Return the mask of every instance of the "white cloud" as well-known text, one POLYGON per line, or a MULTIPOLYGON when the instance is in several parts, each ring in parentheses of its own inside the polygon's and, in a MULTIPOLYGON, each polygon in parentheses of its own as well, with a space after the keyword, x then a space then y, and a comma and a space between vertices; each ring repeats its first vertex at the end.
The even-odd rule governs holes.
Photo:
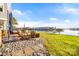
POLYGON ((56 18, 51 17, 53 18, 48 18, 53 21, 59 20, 56 18))
POLYGON ((24 13, 22 11, 18 10, 13 10, 13 13, 18 15, 22 15, 24 13))
MULTIPOLYGON (((47 22, 41 22, 41 21, 26 21, 26 22, 25 21, 18 21, 19 24, 18 27, 24 27, 24 23, 26 27, 44 27, 45 26, 55 27, 56 26, 57 28, 78 28, 79 26, 77 26, 78 25, 78 23, 74 23, 73 21, 72 23, 64 23, 63 21, 62 23, 59 22, 59 23, 58 22, 49 22, 48 24, 47 22), (74 23, 74 24, 73 24, 74 23)), ((71 22, 69 20, 65 20, 66 22, 71 22)))
POLYGON ((41 22, 39 21, 25 21, 27 22, 23 21, 18 21, 19 24, 18 27, 24 27, 24 23, 26 27, 39 27, 39 26, 41 22))
POLYGON ((70 13, 73 14, 71 13, 78 14, 79 14, 79 8, 64 8, 64 12, 69 13, 70 13))
POLYGON ((65 23, 69 23, 71 21, 67 19, 63 21, 67 22, 65 23))
POLYGON ((26 14, 32 14, 32 11, 30 10, 23 11, 15 9, 13 10, 13 14, 21 15, 26 14))
POLYGON ((31 16, 32 12, 31 10, 22 11, 17 9, 15 9, 12 11, 14 18, 15 16, 17 20, 20 21, 26 21, 24 20, 29 21, 31 20, 31 16))
POLYGON ((66 9, 66 11, 71 12, 76 12, 77 10, 73 8, 68 8, 70 9, 66 9))

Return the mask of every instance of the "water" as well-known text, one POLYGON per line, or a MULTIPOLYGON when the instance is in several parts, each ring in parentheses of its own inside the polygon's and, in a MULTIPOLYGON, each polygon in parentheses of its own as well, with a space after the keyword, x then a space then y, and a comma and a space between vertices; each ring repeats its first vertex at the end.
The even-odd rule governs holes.
MULTIPOLYGON (((70 35, 75 36, 79 36, 79 31, 75 31, 69 30, 64 30, 62 33, 61 31, 60 34, 70 35)), ((47 33, 53 34, 53 31, 47 31, 47 33)), ((59 34, 59 33, 58 31, 57 33, 54 34, 59 34)))
POLYGON ((59 34, 63 34, 70 35, 76 36, 79 36, 79 31, 75 31, 69 30, 64 30, 64 31, 59 34))

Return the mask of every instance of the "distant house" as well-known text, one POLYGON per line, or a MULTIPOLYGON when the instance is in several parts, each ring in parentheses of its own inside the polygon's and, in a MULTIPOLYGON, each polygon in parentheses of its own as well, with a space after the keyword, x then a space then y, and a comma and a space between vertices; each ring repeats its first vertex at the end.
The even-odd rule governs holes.
POLYGON ((0 29, 7 30, 8 29, 7 25, 8 26, 9 14, 11 11, 11 4, 9 3, 0 3, 0 22, 3 23, 3 26, 0 26, 0 29))

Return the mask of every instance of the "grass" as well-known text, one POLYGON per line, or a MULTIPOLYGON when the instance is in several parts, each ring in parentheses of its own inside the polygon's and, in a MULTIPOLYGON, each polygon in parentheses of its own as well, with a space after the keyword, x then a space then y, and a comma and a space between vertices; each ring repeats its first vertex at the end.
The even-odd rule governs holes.
POLYGON ((49 34, 44 32, 40 32, 40 34, 44 41, 44 43, 50 55, 61 56, 79 56, 79 37, 77 36, 71 36, 59 34, 49 34))

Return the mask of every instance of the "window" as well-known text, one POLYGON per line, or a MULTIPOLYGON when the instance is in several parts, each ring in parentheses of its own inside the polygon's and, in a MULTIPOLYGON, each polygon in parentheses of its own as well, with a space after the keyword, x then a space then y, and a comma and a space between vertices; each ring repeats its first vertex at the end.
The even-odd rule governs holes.
POLYGON ((1 7, 0 8, 1 13, 3 11, 1 7))
POLYGON ((3 6, 0 2, 0 12, 4 11, 3 10, 3 6))

